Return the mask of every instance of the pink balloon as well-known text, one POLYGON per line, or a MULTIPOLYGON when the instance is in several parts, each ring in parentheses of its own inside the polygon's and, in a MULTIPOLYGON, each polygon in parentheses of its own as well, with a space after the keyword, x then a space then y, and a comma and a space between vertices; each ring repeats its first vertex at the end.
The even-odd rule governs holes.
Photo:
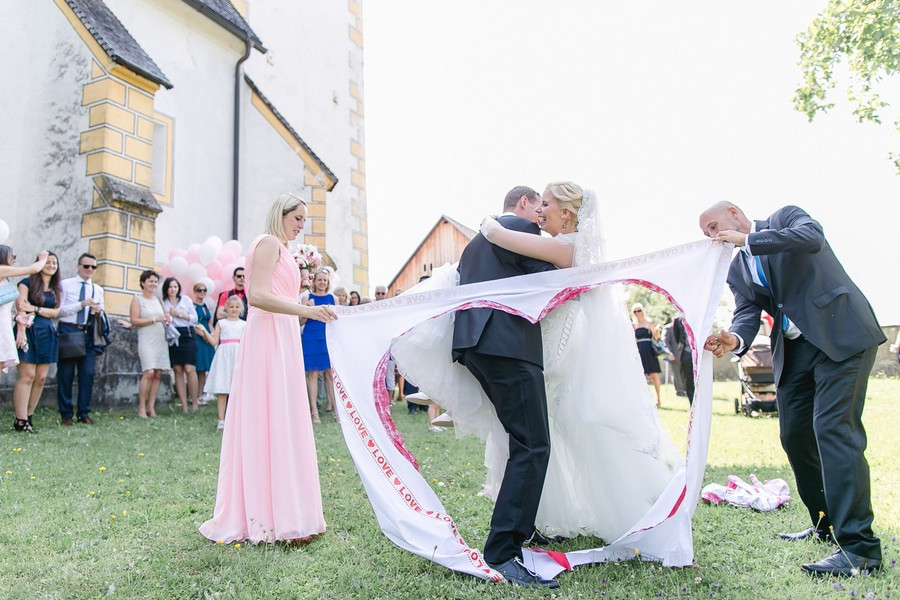
POLYGON ((202 264, 200 256, 198 250, 192 249, 186 253, 186 258, 189 264, 202 264))
POLYGON ((242 245, 236 240, 230 240, 223 245, 223 252, 225 251, 229 252, 236 258, 242 254, 242 245))
POLYGON ((244 267, 245 267, 246 263, 246 256, 239 256, 237 262, 239 266, 244 267))
POLYGON ((212 260, 207 266, 207 273, 210 278, 215 281, 221 278, 223 266, 219 260, 212 260))
MULTIPOLYGON (((228 265, 236 262, 237 256, 230 251, 222 249, 224 250, 220 253, 217 259, 222 265, 228 265)), ((228 275, 230 276, 232 272, 228 271, 228 275)))
POLYGON ((170 251, 169 256, 169 262, 176 256, 185 257, 187 256, 187 251, 179 248, 175 248, 170 251))

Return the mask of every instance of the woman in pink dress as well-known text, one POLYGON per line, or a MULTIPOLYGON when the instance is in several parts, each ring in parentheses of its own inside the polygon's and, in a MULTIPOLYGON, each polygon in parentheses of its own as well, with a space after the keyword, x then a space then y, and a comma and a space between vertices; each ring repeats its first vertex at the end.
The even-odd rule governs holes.
POLYGON ((211 541, 227 543, 248 540, 254 543, 306 539, 325 532, 316 454, 304 375, 298 317, 329 322, 337 317, 327 305, 309 306, 297 304, 301 274, 286 247, 303 229, 307 214, 305 202, 293 194, 284 194, 275 201, 268 214, 265 233, 251 244, 246 261, 250 309, 234 372, 221 450, 217 495, 213 518, 200 526, 200 532, 211 541))

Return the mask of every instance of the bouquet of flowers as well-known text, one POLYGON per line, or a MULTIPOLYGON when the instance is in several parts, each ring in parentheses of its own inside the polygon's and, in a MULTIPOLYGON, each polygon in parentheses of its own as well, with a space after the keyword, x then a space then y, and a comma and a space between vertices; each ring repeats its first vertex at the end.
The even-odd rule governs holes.
POLYGON ((305 268, 312 271, 322 266, 323 262, 322 258, 316 246, 309 244, 301 244, 303 245, 294 246, 291 253, 297 263, 299 268, 305 268))

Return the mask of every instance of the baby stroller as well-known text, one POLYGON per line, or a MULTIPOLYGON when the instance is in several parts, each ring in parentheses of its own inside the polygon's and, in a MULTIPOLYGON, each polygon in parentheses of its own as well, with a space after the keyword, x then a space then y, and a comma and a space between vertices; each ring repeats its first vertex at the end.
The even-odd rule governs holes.
POLYGON ((772 354, 768 337, 760 335, 756 338, 748 351, 737 360, 738 374, 742 389, 741 398, 735 398, 735 409, 736 415, 742 413, 747 416, 754 417, 764 413, 773 413, 777 415, 776 396, 776 388, 772 362, 772 354))

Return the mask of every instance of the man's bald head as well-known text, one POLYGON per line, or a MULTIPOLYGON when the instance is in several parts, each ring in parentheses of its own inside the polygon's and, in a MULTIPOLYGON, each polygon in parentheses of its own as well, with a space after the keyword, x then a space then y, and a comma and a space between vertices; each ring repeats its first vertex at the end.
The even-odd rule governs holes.
POLYGON ((750 232, 750 222, 740 208, 732 202, 726 201, 718 201, 707 209, 700 215, 699 222, 701 229, 706 236, 714 239, 720 231, 738 231, 746 234, 750 232))

